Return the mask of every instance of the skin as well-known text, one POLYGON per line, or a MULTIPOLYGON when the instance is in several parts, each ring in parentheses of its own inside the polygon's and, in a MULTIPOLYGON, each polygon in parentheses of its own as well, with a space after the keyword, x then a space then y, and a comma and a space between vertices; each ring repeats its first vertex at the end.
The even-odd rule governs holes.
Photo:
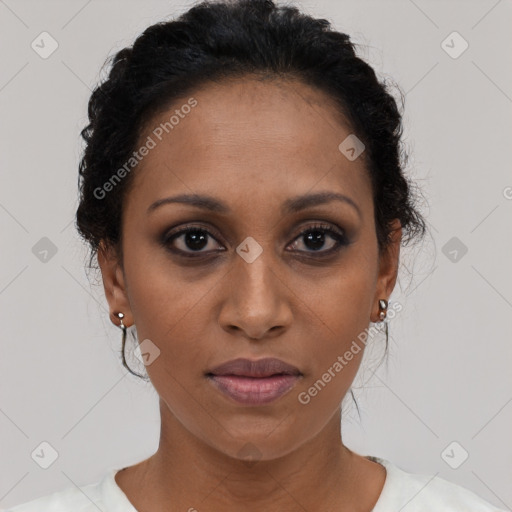
MULTIPOLYGON (((378 251, 371 186, 362 156, 350 162, 337 147, 351 132, 328 96, 302 83, 287 81, 257 81, 247 77, 204 87, 191 94, 199 103, 136 167, 133 185, 125 199, 122 227, 123 260, 105 243, 97 255, 113 323, 120 325, 114 312, 123 311, 125 326, 136 324, 139 341, 150 339, 161 353, 146 369, 160 398, 161 432, 159 448, 150 458, 116 473, 116 482, 139 512, 169 511, 304 511, 325 510, 369 512, 377 502, 386 478, 385 468, 346 448, 340 434, 341 402, 351 386, 365 350, 361 350, 306 406, 297 397, 309 388, 346 352, 360 333, 379 320, 379 298, 389 299, 396 282, 402 230, 395 220, 392 244, 382 255, 378 251), (291 391, 270 404, 253 407, 238 404, 218 391, 203 374, 211 368, 239 356, 254 359, 274 356, 298 367, 304 376, 291 391), (171 253, 160 241, 167 232, 178 230, 188 223, 210 232, 199 253, 212 255, 193 260, 171 253), (213 195, 233 210, 227 214, 213 213, 187 204, 165 204, 147 215, 146 211, 153 202, 164 197, 190 193, 213 195), (351 197, 361 212, 346 202, 335 201, 283 216, 280 205, 292 196, 332 191, 351 197), (329 257, 318 256, 337 244, 328 232, 318 252, 299 232, 320 222, 345 231, 350 243, 329 257), (235 250, 250 235, 264 250, 251 264, 244 260, 235 250), (251 446, 257 458, 250 464, 241 454, 251 446)), ((189 95, 153 119, 140 141, 189 99, 189 95)), ((182 234, 167 245, 197 255, 182 234)))

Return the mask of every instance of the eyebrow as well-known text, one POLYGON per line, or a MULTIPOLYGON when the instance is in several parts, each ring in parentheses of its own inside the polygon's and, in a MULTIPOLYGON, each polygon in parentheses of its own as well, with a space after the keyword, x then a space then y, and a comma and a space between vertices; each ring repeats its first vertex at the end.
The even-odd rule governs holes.
MULTIPOLYGON (((286 200, 282 205, 281 210, 282 214, 286 214, 295 213, 308 208, 329 203, 335 201, 339 201, 351 205, 357 212, 360 217, 362 217, 361 210, 355 201, 346 195, 328 191, 311 194, 301 195, 286 200)), ((163 198, 156 201, 149 206, 147 210, 147 215, 163 205, 176 203, 181 204, 185 204, 216 213, 225 214, 231 213, 231 208, 225 203, 211 196, 195 194, 184 194, 175 196, 163 198)))

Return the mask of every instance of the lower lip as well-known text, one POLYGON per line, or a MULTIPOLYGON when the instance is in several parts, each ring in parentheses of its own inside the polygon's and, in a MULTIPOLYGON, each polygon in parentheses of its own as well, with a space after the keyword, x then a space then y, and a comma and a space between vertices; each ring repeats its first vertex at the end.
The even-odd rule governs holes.
POLYGON ((229 375, 223 376, 213 375, 209 375, 208 378, 219 390, 237 402, 247 405, 260 405, 269 403, 275 400, 291 390, 300 377, 297 375, 276 375, 269 377, 260 378, 229 375))

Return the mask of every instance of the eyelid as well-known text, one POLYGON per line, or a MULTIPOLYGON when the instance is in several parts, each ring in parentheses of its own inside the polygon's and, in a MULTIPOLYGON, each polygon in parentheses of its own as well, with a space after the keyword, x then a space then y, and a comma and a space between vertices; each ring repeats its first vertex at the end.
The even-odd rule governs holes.
POLYGON ((343 229, 331 224, 327 223, 323 221, 312 221, 315 223, 312 225, 310 225, 304 228, 295 236, 294 240, 299 236, 303 235, 305 233, 316 229, 325 231, 329 232, 333 232, 340 236, 346 237, 346 231, 343 229))
POLYGON ((187 224, 180 225, 176 228, 172 228, 164 233, 162 237, 163 241, 169 241, 172 237, 181 235, 185 233, 190 230, 203 230, 218 241, 223 238, 217 230, 213 226, 209 225, 202 225, 198 223, 185 223, 187 224))

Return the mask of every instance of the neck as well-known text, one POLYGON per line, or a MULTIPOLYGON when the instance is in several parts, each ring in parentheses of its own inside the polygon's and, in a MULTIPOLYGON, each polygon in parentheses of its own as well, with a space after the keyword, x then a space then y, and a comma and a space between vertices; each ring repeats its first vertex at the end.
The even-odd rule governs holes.
MULTIPOLYGON (((151 457, 127 470, 132 473, 119 473, 117 479, 122 489, 140 489, 140 494, 132 492, 126 494, 139 512, 169 509, 169 504, 176 510, 226 511, 240 508, 247 512, 287 510, 370 510, 374 500, 370 497, 368 508, 361 508, 357 489, 361 487, 361 458, 342 444, 340 424, 341 414, 339 408, 320 433, 288 453, 275 458, 261 456, 251 461, 228 455, 192 433, 180 423, 161 399, 160 406, 162 425, 158 450, 151 457)), ((259 453, 251 443, 246 443, 246 452, 259 453)))

